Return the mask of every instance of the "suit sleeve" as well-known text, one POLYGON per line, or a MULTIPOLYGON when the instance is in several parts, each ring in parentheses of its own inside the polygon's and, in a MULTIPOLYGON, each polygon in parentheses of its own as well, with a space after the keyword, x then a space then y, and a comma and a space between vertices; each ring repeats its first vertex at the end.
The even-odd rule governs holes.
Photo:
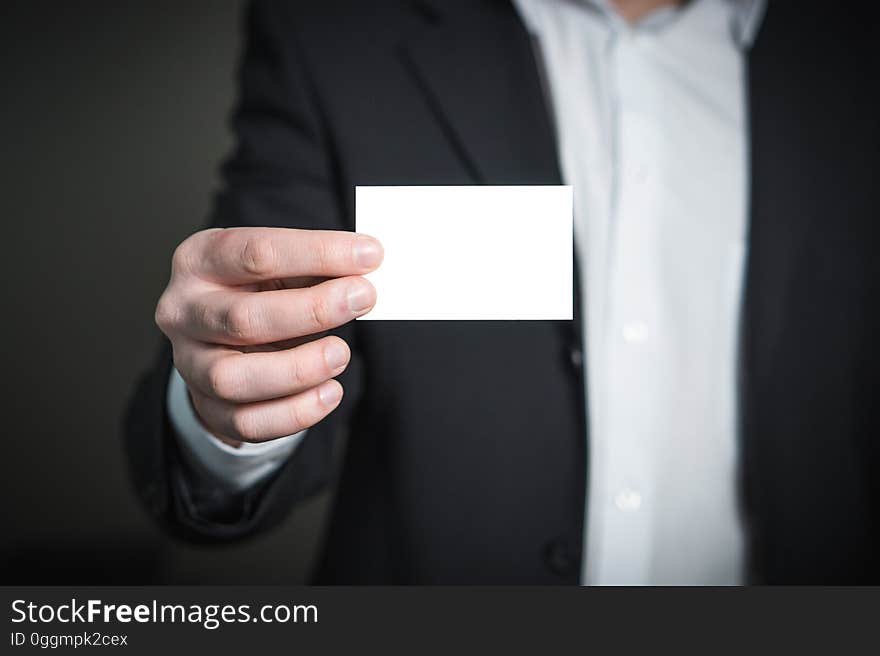
MULTIPOLYGON (((248 7, 244 51, 239 70, 239 98, 232 123, 236 139, 235 151, 222 168, 222 188, 216 197, 211 222, 212 226, 273 226, 315 229, 349 229, 331 142, 296 36, 294 23, 280 15, 284 4, 258 0, 248 7)), ((331 478, 336 448, 347 431, 348 420, 359 396, 360 362, 352 325, 334 331, 352 346, 352 360, 347 370, 339 379, 345 389, 344 401, 330 416, 312 428, 287 463, 264 483, 235 494, 224 487, 211 485, 189 471, 168 421, 166 394, 172 363, 170 344, 164 341, 153 367, 141 378, 127 412, 124 429, 125 449, 136 493, 149 512, 169 531, 187 539, 202 541, 234 540, 271 527, 298 501, 320 490, 331 478)))

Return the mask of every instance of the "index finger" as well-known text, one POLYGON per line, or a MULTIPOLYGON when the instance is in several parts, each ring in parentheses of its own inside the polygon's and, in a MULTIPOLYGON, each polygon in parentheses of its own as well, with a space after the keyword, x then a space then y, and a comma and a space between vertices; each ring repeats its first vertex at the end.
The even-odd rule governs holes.
POLYGON ((226 284, 244 284, 276 279, 309 276, 335 277, 364 274, 376 268, 382 262, 383 252, 381 244, 371 236, 345 231, 313 230, 278 228, 227 228, 209 231, 202 235, 204 241, 198 249, 200 255, 192 265, 199 277, 226 284))

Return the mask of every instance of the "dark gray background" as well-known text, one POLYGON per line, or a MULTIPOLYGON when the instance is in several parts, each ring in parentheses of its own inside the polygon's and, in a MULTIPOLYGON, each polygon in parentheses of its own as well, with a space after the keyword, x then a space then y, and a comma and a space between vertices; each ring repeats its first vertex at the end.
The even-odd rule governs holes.
POLYGON ((121 417, 135 379, 152 358, 160 337, 152 322, 153 307, 167 279, 169 260, 174 245, 204 222, 216 184, 216 167, 232 144, 226 123, 234 98, 234 72, 240 44, 241 2, 229 0, 173 2, 53 2, 33 1, 4 3, 0 24, 2 99, 0 103, 0 209, 2 213, 3 321, 4 342, 2 482, 3 520, 0 535, 0 583, 237 583, 294 583, 303 580, 312 558, 327 499, 320 498, 299 507, 278 531, 232 547, 198 547, 177 543, 162 535, 136 503, 127 479, 120 432, 121 417))

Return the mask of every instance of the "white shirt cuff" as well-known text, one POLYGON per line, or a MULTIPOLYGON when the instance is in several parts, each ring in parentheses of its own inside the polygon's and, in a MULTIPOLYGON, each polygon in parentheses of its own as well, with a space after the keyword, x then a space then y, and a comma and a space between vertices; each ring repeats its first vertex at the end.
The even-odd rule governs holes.
POLYGON ((198 471, 205 471, 234 492, 244 491, 268 477, 282 466, 300 443, 307 431, 260 443, 245 443, 236 448, 221 441, 205 429, 193 410, 186 384, 176 369, 172 367, 167 393, 167 404, 169 420, 183 448, 184 456, 189 464, 198 471))

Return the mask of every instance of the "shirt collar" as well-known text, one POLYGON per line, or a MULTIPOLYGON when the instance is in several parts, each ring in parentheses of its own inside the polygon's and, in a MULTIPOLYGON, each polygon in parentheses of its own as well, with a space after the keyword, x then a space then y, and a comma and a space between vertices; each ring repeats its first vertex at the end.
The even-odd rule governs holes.
MULTIPOLYGON (((724 0, 731 8, 731 25, 732 35, 737 45, 744 50, 750 48, 756 37, 766 9, 766 0, 724 0)), ((574 0, 615 19, 617 15, 610 0, 574 0)), ((646 26, 664 22, 669 19, 674 9, 663 9, 654 12, 645 18, 641 25, 646 26)), ((701 0, 688 0, 694 2, 701 0)))

